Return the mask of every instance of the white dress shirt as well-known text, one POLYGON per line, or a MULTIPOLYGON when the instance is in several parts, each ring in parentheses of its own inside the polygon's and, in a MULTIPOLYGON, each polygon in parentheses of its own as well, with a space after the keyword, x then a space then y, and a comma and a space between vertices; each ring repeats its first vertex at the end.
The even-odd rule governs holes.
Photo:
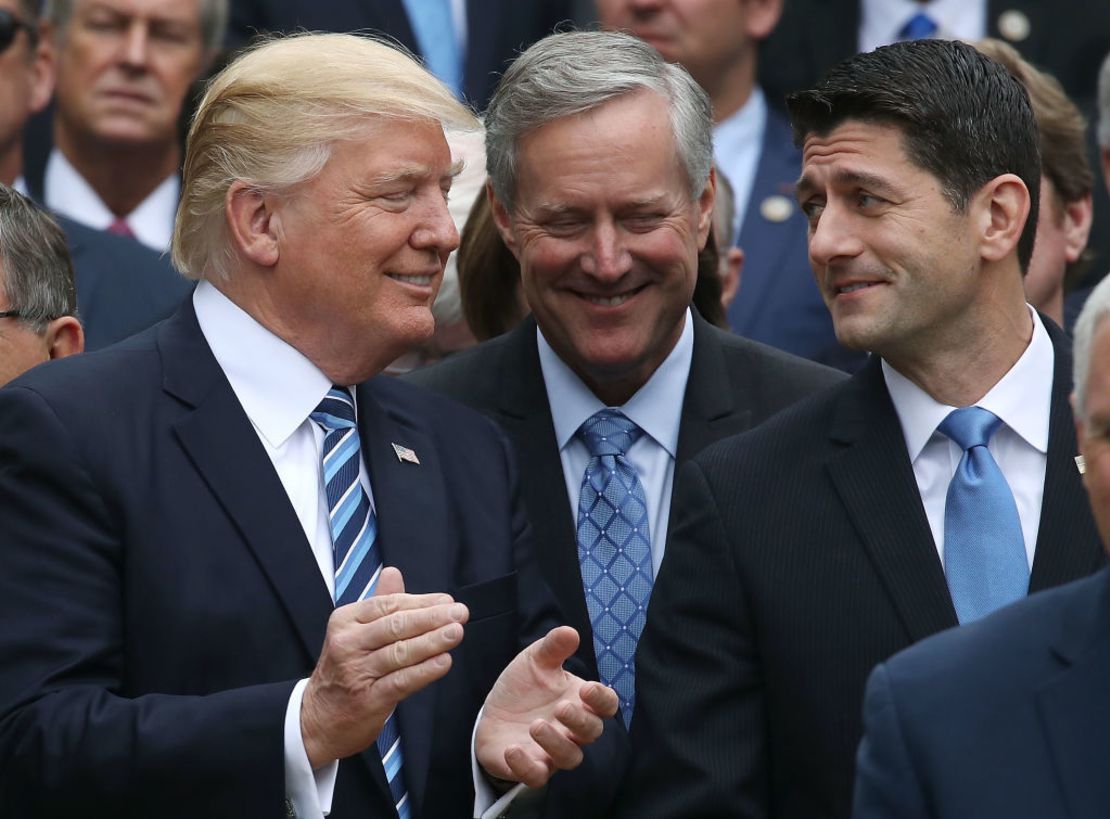
MULTIPOLYGON (((330 595, 334 598, 334 567, 328 505, 321 473, 321 458, 325 432, 308 418, 333 384, 309 359, 270 332, 208 282, 200 282, 192 297, 200 329, 270 458, 300 523, 330 595)), ((298 682, 287 705, 284 733, 286 794, 299 817, 318 817, 329 814, 338 765, 337 761, 313 773, 300 732, 300 705, 307 679, 298 682)), ((365 464, 360 461, 360 480, 373 506, 373 497, 365 464)))
MULTIPOLYGON (((682 407, 693 354, 693 329, 691 313, 687 309, 682 333, 674 348, 645 384, 619 409, 645 433, 628 450, 627 458, 636 471, 645 493, 649 519, 653 577, 658 573, 665 545, 682 407)), ((590 456, 588 448, 576 435, 577 430, 590 416, 606 407, 555 352, 537 328, 538 351, 552 417, 570 505, 573 526, 577 529, 578 501, 583 478, 590 456)))
MULTIPOLYGON (((1052 343, 1036 311, 1029 307, 1034 326, 1031 341, 1018 361, 976 405, 990 411, 1001 419, 1002 423, 989 441, 988 449, 997 463, 1013 494, 1020 519, 1028 565, 1032 567, 1040 520, 1047 458, 1052 383, 1054 375, 1054 352, 1052 343)), ((940 404, 915 384, 896 371, 884 360, 881 365, 885 381, 901 424, 917 484, 942 566, 944 557, 944 526, 947 489, 964 452, 957 444, 935 429, 955 407, 940 404)))
POLYGON ((765 96, 757 85, 748 100, 738 111, 714 126, 713 135, 714 159, 719 170, 724 173, 732 187, 734 195, 733 243, 735 244, 748 207, 761 154, 768 113, 765 96))
POLYGON ((907 22, 915 15, 922 12, 929 15, 939 26, 937 36, 974 42, 987 36, 987 0, 929 0, 925 3, 914 0, 861 0, 859 38, 858 43, 859 51, 866 52, 898 40, 899 34, 907 22))
MULTIPOLYGON (((117 218, 82 175, 78 172, 56 147, 49 156, 46 167, 43 192, 46 206, 50 209, 97 230, 106 230, 117 218)), ((125 218, 136 239, 159 253, 169 250, 180 191, 180 181, 176 172, 165 179, 125 218)))

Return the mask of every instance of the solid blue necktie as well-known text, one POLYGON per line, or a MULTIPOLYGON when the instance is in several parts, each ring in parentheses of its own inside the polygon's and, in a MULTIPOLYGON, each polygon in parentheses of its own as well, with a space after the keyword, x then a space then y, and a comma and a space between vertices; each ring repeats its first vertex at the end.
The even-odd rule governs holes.
POLYGON ((908 20, 899 32, 898 40, 913 40, 933 37, 938 31, 938 24, 927 13, 919 12, 908 20))
POLYGON ((953 410, 937 428, 965 450, 947 491, 944 532, 944 564, 949 587, 960 623, 970 622, 1024 596, 1028 591, 1029 573, 1020 519, 1011 490, 987 446, 990 439, 1002 421, 987 410, 974 406, 953 410))
POLYGON ((462 77, 462 56, 453 23, 450 0, 404 0, 404 6, 421 53, 428 69, 450 88, 456 96, 461 98, 462 77))
POLYGON ((644 432, 616 409, 603 409, 586 420, 577 433, 591 453, 580 488, 577 531, 579 561, 593 633, 600 680, 617 692, 625 726, 631 721, 635 698, 635 651, 644 624, 653 581, 648 514, 645 495, 634 467, 625 456, 628 450, 644 432))
MULTIPOLYGON (((368 598, 373 594, 383 566, 376 538, 377 530, 376 516, 359 479, 360 445, 355 419, 355 407, 349 390, 334 385, 310 417, 325 433, 322 454, 322 469, 328 505, 335 571, 335 605, 340 606, 368 598)), ((402 757, 396 713, 389 716, 376 742, 399 818, 406 819, 412 812, 401 772, 402 757)))

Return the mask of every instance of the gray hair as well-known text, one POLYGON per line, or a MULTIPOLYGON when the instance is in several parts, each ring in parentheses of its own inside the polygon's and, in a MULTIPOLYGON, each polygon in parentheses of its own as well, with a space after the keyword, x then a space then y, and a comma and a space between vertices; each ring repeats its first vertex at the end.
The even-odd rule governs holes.
POLYGON ((1100 147, 1110 149, 1110 53, 1108 53, 1100 69, 1098 80, 1098 136, 1100 147))
POLYGON ((594 31, 573 31, 549 35, 523 52, 506 71, 490 103, 485 115, 487 170, 495 194, 510 210, 516 187, 517 147, 522 136, 555 120, 592 110, 611 100, 644 88, 659 94, 668 102, 676 150, 685 170, 691 199, 700 195, 706 184, 712 163, 712 106, 707 95, 682 66, 667 63, 652 46, 626 33, 594 31))
MULTIPOLYGON (((229 14, 229 0, 200 0, 200 20, 203 46, 207 54, 213 54, 222 48, 229 14)), ((56 38, 62 36, 73 14, 76 0, 45 0, 43 18, 54 26, 56 38)))
POLYGON ((1110 277, 1105 277, 1093 290, 1085 302, 1074 327, 1073 348, 1073 379, 1075 398, 1075 413, 1081 420, 1085 420, 1087 416, 1086 400, 1089 371, 1091 364, 1091 353, 1095 334, 1102 321, 1110 312, 1110 277))
POLYGON ((20 320, 37 333, 44 332, 49 322, 62 316, 77 314, 76 293, 73 270, 65 236, 55 221, 26 197, 7 186, 0 184, 0 286, 8 302, 7 309, 18 311, 20 320))

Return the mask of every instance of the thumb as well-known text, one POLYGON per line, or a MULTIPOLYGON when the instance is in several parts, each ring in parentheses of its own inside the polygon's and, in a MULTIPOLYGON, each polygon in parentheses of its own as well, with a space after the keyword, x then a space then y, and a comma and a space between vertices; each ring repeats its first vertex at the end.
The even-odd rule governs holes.
POLYGON ((564 662, 575 652, 579 644, 579 637, 577 631, 569 626, 560 626, 551 630, 542 638, 533 644, 533 660, 541 669, 552 670, 559 670, 564 662))
POLYGON ((381 596, 399 593, 404 593, 405 589, 404 584, 403 577, 399 569, 392 567, 384 567, 379 578, 377 585, 374 592, 374 596, 381 596))

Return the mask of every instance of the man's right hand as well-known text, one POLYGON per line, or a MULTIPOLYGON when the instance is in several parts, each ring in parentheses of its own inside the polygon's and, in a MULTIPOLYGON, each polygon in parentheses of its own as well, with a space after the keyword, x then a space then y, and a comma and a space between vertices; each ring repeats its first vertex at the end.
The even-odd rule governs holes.
POLYGON ((461 642, 469 613, 465 605, 456 602, 447 594, 406 595, 401 572, 394 567, 383 568, 374 597, 335 609, 329 620, 322 653, 304 691, 300 717, 303 742, 313 769, 361 752, 373 744, 391 713, 402 699, 444 676, 452 665, 449 652, 461 642))

